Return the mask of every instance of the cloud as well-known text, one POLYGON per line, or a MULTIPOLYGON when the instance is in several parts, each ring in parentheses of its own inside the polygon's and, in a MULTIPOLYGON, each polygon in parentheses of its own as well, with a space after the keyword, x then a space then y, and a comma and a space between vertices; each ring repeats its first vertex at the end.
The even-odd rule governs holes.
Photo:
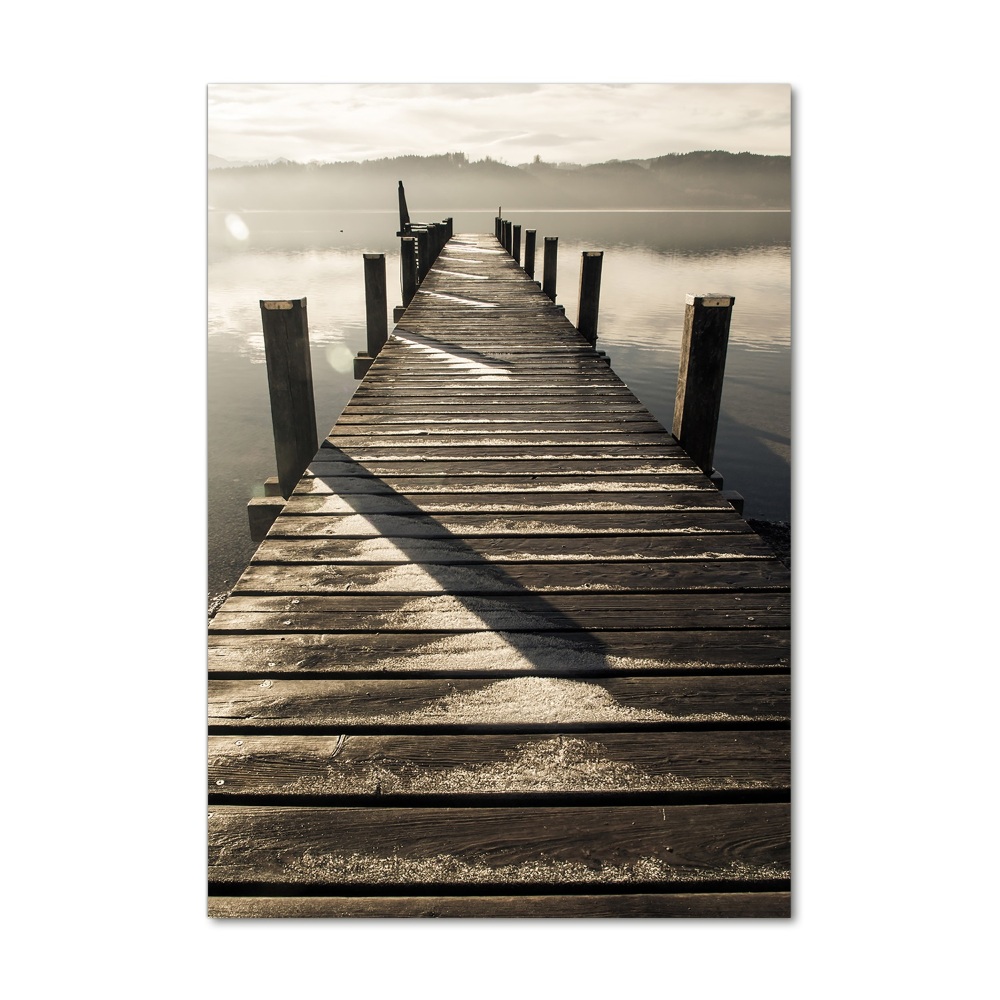
POLYGON ((790 152, 790 89, 787 85, 621 84, 285 84, 213 85, 209 88, 209 150, 234 161, 278 158, 331 160, 462 151, 475 160, 487 155, 518 160, 527 149, 546 158, 583 162, 648 157, 703 148, 770 153, 790 152))

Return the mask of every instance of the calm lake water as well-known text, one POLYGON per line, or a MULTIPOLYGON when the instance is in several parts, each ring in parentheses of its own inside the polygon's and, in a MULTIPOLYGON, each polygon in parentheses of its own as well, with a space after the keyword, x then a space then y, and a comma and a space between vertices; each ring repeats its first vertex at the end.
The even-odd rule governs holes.
MULTIPOLYGON (((744 494, 746 517, 790 521, 790 400, 791 224, 788 212, 539 212, 504 208, 504 217, 537 233, 536 277, 540 277, 543 237, 559 236, 557 299, 575 325, 581 252, 604 250, 598 346, 609 353, 614 370, 667 429, 671 425, 686 293, 718 292, 736 296, 714 464, 730 488, 744 494)), ((387 260, 389 312, 400 300, 397 212, 247 212, 237 216, 210 212, 208 242, 208 598, 231 588, 253 554, 245 509, 249 498, 263 495, 263 482, 275 469, 259 299, 307 297, 318 432, 321 441, 356 389, 352 358, 366 346, 362 252, 385 252, 387 260)), ((452 214, 456 232, 492 233, 495 210, 461 213, 417 207, 409 213, 415 221, 438 221, 452 214)))

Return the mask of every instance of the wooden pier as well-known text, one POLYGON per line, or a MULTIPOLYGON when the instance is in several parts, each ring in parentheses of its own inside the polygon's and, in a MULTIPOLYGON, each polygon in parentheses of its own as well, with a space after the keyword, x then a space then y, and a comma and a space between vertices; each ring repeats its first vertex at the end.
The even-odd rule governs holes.
POLYGON ((786 916, 790 913, 789 572, 662 425, 656 421, 495 235, 454 235, 439 252, 343 413, 298 482, 242 577, 211 623, 209 657, 209 914, 221 917, 322 916, 786 916))

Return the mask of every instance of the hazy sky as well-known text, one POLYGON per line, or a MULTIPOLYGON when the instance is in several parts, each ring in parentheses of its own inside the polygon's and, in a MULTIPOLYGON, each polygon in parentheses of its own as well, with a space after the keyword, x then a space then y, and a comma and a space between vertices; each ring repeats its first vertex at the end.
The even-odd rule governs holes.
POLYGON ((284 159, 331 161, 462 151, 475 161, 487 156, 513 164, 528 162, 537 154, 545 161, 588 163, 706 149, 790 154, 790 87, 784 84, 337 84, 215 84, 208 87, 208 152, 232 161, 284 159))

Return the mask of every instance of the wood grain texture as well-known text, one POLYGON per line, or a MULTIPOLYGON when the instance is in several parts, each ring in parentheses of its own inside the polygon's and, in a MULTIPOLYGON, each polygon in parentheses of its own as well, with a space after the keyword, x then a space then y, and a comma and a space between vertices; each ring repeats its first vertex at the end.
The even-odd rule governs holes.
POLYGON ((209 638, 208 660, 210 676, 258 675, 262 678, 283 675, 353 676, 357 675, 450 676, 604 676, 618 674, 733 672, 788 672, 790 659, 790 635, 787 629, 750 631, 741 630, 570 632, 531 635, 499 631, 477 632, 445 632, 307 633, 284 631, 268 634, 214 631, 209 638))
POLYGON ((780 888, 789 877, 789 806, 778 802, 730 805, 694 805, 537 808, 366 808, 214 805, 209 807, 209 876, 211 882, 283 886, 378 886, 384 889, 409 886, 634 886, 714 886, 780 888))
POLYGON ((686 677, 620 677, 579 679, 523 676, 497 680, 427 679, 306 680, 283 677, 247 680, 210 680, 208 690, 209 726, 228 728, 402 727, 412 728, 473 727, 484 730, 517 728, 650 727, 751 723, 787 724, 789 717, 789 678, 785 675, 734 675, 686 677))
POLYGON ((524 735, 293 735, 209 736, 208 792, 231 801, 247 796, 299 797, 303 796, 384 798, 391 795, 465 797, 472 795, 500 799, 512 795, 668 793, 684 795, 707 792, 788 791, 790 766, 789 733, 781 731, 735 731, 721 740, 716 732, 667 732, 524 735))

